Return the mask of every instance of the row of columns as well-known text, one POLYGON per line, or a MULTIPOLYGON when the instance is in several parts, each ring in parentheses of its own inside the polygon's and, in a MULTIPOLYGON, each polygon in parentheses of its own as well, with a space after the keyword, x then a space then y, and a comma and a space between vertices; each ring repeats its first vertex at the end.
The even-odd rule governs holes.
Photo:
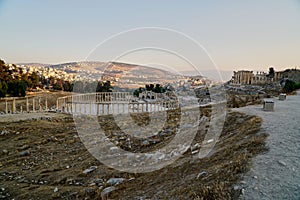
POLYGON ((62 108, 62 106, 65 105, 70 102, 83 102, 87 103, 94 102, 105 102, 118 101, 125 102, 129 100, 132 95, 128 92, 103 92, 99 93, 84 94, 69 96, 65 97, 61 97, 57 99, 57 104, 56 106, 57 110, 63 109, 62 108))
POLYGON ((65 104, 61 107, 61 111, 63 112, 76 114, 76 113, 92 115, 118 114, 129 112, 127 113, 134 112, 153 112, 169 110, 178 108, 179 106, 178 102, 173 101, 175 102, 147 102, 143 103, 137 102, 129 102, 131 103, 125 102, 103 103, 95 103, 73 102, 69 102, 65 104))
POLYGON ((108 93, 102 92, 104 93, 98 93, 82 94, 64 97, 58 98, 56 108, 61 111, 69 113, 77 113, 97 115, 112 114, 118 113, 133 112, 144 112, 161 111, 170 109, 174 109, 179 107, 179 103, 175 101, 150 102, 129 102, 129 98, 133 96, 128 92, 106 92, 108 93))
MULTIPOLYGON (((14 98, 12 99, 5 99, 5 113, 8 114, 9 112, 12 113, 16 113, 17 111, 17 106, 16 106, 18 103, 21 104, 19 99, 14 98), (11 110, 9 110, 9 102, 11 102, 11 110)), ((29 97, 26 97, 26 112, 30 112, 41 111, 39 112, 43 111, 43 107, 42 105, 41 98, 38 98, 38 108, 36 111, 36 98, 33 97, 32 100, 32 110, 30 110, 29 101, 29 97)), ((45 111, 48 111, 48 102, 46 97, 45 102, 45 111)), ((20 105, 20 112, 23 112, 23 107, 24 106, 20 105)))

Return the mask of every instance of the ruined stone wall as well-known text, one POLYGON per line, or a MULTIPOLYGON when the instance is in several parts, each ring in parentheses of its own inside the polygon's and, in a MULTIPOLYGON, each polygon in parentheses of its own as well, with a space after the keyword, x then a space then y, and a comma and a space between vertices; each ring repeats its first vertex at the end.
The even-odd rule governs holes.
POLYGON ((294 69, 288 69, 284 71, 275 72, 274 77, 274 81, 278 82, 279 81, 283 80, 284 79, 288 79, 298 83, 300 82, 300 70, 294 69))

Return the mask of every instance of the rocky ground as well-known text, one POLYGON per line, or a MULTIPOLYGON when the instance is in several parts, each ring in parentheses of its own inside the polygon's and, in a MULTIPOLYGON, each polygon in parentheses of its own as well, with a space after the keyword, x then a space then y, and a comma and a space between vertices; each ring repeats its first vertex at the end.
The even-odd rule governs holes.
POLYGON ((267 84, 265 85, 252 85, 232 86, 228 85, 226 86, 227 100, 227 106, 230 108, 238 108, 247 106, 252 105, 262 104, 264 98, 270 98, 275 96, 276 98, 282 91, 282 87, 278 84, 267 84))
MULTIPOLYGON (((72 116, 60 114, 60 115, 37 116, 29 119, 20 117, 14 121, 2 119, 0 125, 0 199, 127 199, 237 199, 243 190, 240 184, 242 174, 248 171, 251 160, 254 156, 267 150, 265 146, 265 141, 267 134, 260 131, 261 118, 236 112, 228 112, 223 131, 211 154, 205 158, 199 159, 195 153, 200 147, 203 136, 200 130, 196 136, 191 148, 175 162, 168 166, 157 171, 146 173, 129 173, 117 171, 102 164, 88 152, 79 137, 72 116)), ((118 128, 106 122, 106 127, 108 137, 115 141, 120 140, 120 147, 133 152, 140 152, 152 150, 169 142, 174 133, 159 134, 152 138, 155 143, 144 143, 138 140, 129 147, 117 137, 112 134, 118 128)), ((136 121, 145 120, 146 115, 134 116, 136 121)), ((175 113, 170 113, 170 123, 176 123, 176 118, 172 117, 175 113)), ((105 122, 110 116, 99 118, 100 124, 105 122)), ((209 110, 202 110, 203 115, 209 117, 209 110)))

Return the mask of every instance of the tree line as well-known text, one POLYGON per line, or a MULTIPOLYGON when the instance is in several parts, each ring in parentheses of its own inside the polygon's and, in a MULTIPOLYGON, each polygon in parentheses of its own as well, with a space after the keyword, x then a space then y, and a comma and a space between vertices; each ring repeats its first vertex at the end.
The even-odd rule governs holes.
MULTIPOLYGON (((73 83, 72 82, 70 86, 67 86, 68 88, 72 88, 72 90, 71 91, 79 93, 86 93, 103 92, 112 92, 113 88, 110 81, 92 81, 94 82, 86 81, 77 81, 73 83)), ((65 87, 64 89, 66 91, 67 91, 65 87)), ((66 87, 65 85, 64 86, 66 87)))
POLYGON ((39 80, 39 77, 35 72, 30 74, 28 73, 24 73, 22 69, 13 64, 11 67, 7 65, 4 61, 0 59, 0 97, 5 97, 8 95, 17 97, 26 95, 26 90, 30 89, 34 89, 38 87, 41 87, 41 84, 39 80))
POLYGON ((141 87, 135 90, 133 94, 138 97, 140 93, 142 93, 144 91, 151 91, 157 93, 162 93, 166 92, 166 88, 163 87, 159 84, 146 84, 144 88, 141 87))

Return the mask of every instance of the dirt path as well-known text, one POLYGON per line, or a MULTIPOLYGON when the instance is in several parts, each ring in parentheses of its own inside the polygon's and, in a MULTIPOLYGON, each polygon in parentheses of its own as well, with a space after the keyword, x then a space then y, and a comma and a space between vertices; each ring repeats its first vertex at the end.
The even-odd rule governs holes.
POLYGON ((264 130, 271 135, 267 138, 267 146, 269 147, 269 151, 265 154, 260 155, 254 158, 253 165, 250 172, 244 177, 245 185, 244 183, 245 192, 241 199, 300 199, 300 92, 298 91, 297 95, 292 96, 288 96, 286 101, 280 101, 275 99, 275 112, 265 112, 261 110, 261 106, 252 106, 236 109, 235 110, 260 116, 263 119, 262 128, 264 130))

